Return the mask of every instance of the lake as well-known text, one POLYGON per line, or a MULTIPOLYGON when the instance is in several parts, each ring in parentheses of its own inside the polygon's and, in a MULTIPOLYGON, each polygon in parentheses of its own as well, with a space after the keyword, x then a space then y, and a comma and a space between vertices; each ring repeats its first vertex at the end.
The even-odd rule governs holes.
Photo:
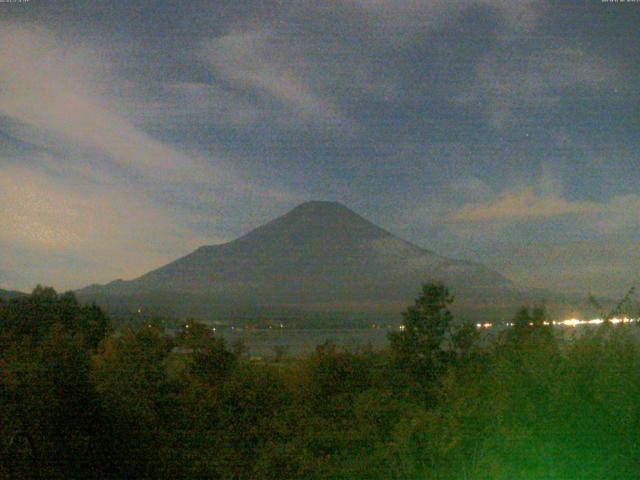
POLYGON ((376 349, 383 349, 387 344, 387 333, 392 329, 382 327, 378 328, 326 329, 290 329, 284 328, 262 329, 244 329, 226 330, 219 334, 230 344, 235 341, 242 340, 247 348, 247 353, 252 356, 274 356, 274 347, 283 346, 286 350, 286 355, 298 355, 307 354, 314 351, 317 345, 321 344, 328 340, 340 347, 353 348, 357 346, 362 347, 370 346, 376 349))

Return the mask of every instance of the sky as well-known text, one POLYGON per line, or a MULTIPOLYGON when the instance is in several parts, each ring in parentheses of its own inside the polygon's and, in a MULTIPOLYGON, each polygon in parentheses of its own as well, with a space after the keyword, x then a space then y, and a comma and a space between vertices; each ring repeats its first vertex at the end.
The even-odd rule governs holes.
POLYGON ((139 276, 201 246, 229 241, 308 200, 337 200, 397 235, 443 255, 479 261, 500 271, 519 284, 568 292, 619 295, 640 279, 640 34, 640 2, 479 0, 185 1, 85 1, 25 0, 0 3, 0 287, 27 290, 41 283, 63 290, 139 276))

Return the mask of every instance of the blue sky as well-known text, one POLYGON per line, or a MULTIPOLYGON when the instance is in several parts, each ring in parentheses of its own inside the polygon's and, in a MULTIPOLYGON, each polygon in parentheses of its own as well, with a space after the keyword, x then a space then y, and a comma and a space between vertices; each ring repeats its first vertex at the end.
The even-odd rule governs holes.
POLYGON ((27 289, 40 282, 64 289, 140 275, 201 245, 228 241, 309 199, 338 200, 395 234, 442 254, 482 261, 522 284, 579 292, 619 293, 640 278, 640 118, 638 82, 640 70, 640 4, 629 3, 468 0, 336 0, 328 2, 156 1, 96 2, 32 0, 26 3, 0 3, 0 199, 3 209, 0 237, 0 286, 27 289))

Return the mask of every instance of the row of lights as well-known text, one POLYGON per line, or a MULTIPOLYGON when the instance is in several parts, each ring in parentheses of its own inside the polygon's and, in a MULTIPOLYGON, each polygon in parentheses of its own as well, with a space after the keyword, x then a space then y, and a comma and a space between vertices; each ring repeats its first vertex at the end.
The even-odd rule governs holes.
MULTIPOLYGON (((598 325, 606 322, 605 320, 598 318, 590 320, 581 320, 574 318, 561 321, 544 321, 543 325, 547 326, 551 325, 556 326, 575 327, 581 325, 598 325)), ((619 318, 615 317, 608 320, 613 324, 625 324, 637 322, 639 320, 626 317, 619 318)), ((480 329, 486 329, 491 328, 495 325, 492 323, 477 323, 476 327, 480 329)), ((505 326, 513 327, 515 323, 509 322, 505 326)), ((529 325, 533 326, 534 322, 530 322, 529 325)))
MULTIPOLYGON (((284 328, 284 324, 280 323, 277 328, 283 329, 284 328)), ((185 328, 187 329, 191 327, 190 326, 189 324, 185 324, 185 328)), ((214 332, 217 330, 216 327, 212 327, 211 331, 212 330, 214 332)), ((235 326, 230 326, 231 330, 235 330, 235 326)), ((268 329, 272 329, 274 327, 271 325, 269 325, 268 329)))
MULTIPOLYGON (((575 327, 581 325, 598 325, 606 322, 605 320, 598 318, 590 320, 581 320, 574 318, 562 321, 543 321, 543 325, 548 326, 552 325, 557 326, 575 327)), ((639 320, 626 317, 619 318, 615 317, 608 320, 613 324, 623 324, 634 323, 639 320)), ((487 329, 492 328, 495 324, 487 322, 488 323, 479 323, 475 324, 476 328, 481 329, 487 329)), ((401 324, 398 329, 401 331, 406 331, 406 326, 401 324)), ((504 324, 508 327, 512 327, 516 324, 512 322, 508 322, 504 324)), ((284 326, 281 322, 278 327, 283 330, 284 326)), ((529 322, 529 326, 534 326, 534 322, 529 322)), ((211 329, 214 333, 216 330, 216 326, 211 329)), ((190 328, 190 324, 186 324, 185 328, 190 328)), ((231 330, 235 330, 235 326, 231 326, 231 330)), ((270 324, 269 329, 273 328, 270 324)))

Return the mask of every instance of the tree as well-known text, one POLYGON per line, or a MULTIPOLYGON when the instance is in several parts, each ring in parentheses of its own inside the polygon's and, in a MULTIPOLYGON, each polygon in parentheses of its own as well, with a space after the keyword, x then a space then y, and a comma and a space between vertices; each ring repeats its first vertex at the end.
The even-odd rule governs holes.
POLYGON ((107 451, 102 440, 102 410, 90 379, 91 354, 110 329, 108 317, 96 306, 82 307, 71 292, 59 296, 53 289, 38 286, 31 295, 14 299, 0 305, 0 441, 9 444, 8 457, 0 456, 0 462, 8 465, 9 477, 86 478, 90 472, 101 477, 106 476, 109 462, 104 460, 107 451), (25 455, 31 459, 25 463, 19 459, 25 455))
POLYGON ((216 385, 225 379, 237 362, 237 356, 227 348, 223 337, 216 337, 210 338, 208 344, 195 351, 192 356, 192 362, 190 368, 191 372, 201 380, 211 385, 216 385))
POLYGON ((546 309, 544 305, 533 306, 531 310, 525 306, 521 307, 517 312, 512 322, 513 326, 511 331, 508 332, 507 338, 514 341, 521 349, 524 344, 535 338, 539 340, 550 339, 552 335, 551 327, 547 319, 546 309))
POLYGON ((112 439, 112 459, 117 478, 158 478, 161 467, 162 449, 172 427, 166 425, 172 417, 174 388, 167 375, 165 362, 173 347, 173 341, 150 328, 142 328, 136 332, 126 329, 117 337, 112 337, 103 342, 93 360, 91 375, 92 380, 108 418, 108 427, 104 429, 103 435, 112 439))
POLYGON ((420 297, 403 314, 404 323, 401 331, 389 333, 389 338, 392 353, 399 365, 403 368, 407 369, 423 384, 428 383, 442 373, 452 354, 451 349, 445 349, 445 338, 450 331, 450 327, 453 317, 448 308, 453 301, 453 297, 445 286, 439 283, 428 283, 423 285, 420 297))
POLYGON ((591 292, 588 297, 591 304, 599 313, 600 318, 604 320, 606 326, 612 319, 624 313, 625 310, 629 308, 633 297, 637 291, 635 285, 630 287, 623 297, 616 303, 615 307, 607 312, 603 306, 591 292))
POLYGON ((37 342, 45 338, 53 327, 60 328, 65 332, 72 334, 79 334, 89 349, 95 350, 99 342, 111 332, 111 325, 109 317, 98 307, 94 305, 80 305, 75 295, 70 291, 59 296, 53 288, 38 285, 31 295, 17 298, 0 305, 0 334, 5 338, 10 338, 16 341, 28 337, 37 342))
POLYGON ((176 339, 179 345, 190 348, 196 351, 206 348, 210 345, 213 338, 213 329, 207 325, 191 320, 183 324, 178 334, 176 339))

